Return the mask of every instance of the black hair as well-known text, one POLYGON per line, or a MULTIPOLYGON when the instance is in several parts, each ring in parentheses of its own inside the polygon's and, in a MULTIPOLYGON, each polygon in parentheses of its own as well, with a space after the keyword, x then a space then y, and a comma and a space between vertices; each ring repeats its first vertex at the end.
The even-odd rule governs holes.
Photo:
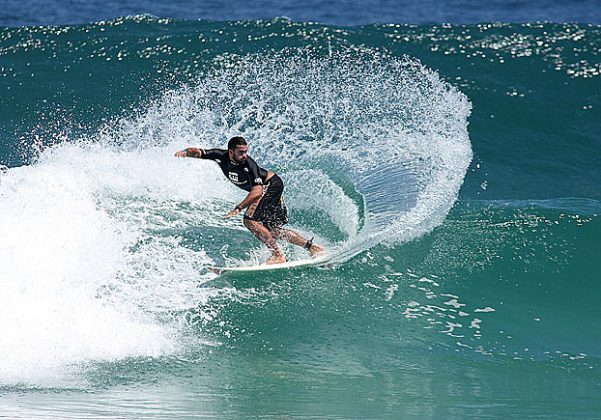
POLYGON ((231 138, 228 142, 228 149, 231 150, 235 150, 238 145, 247 145, 247 144, 246 140, 242 137, 240 136, 236 136, 231 138))

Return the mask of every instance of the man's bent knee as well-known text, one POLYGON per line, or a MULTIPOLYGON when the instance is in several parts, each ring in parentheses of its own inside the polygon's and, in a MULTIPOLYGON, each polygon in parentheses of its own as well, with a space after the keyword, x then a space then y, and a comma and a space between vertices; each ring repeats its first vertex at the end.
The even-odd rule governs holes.
POLYGON ((243 220, 243 222, 244 226, 250 230, 251 230, 259 224, 259 222, 255 221, 245 217, 243 220))

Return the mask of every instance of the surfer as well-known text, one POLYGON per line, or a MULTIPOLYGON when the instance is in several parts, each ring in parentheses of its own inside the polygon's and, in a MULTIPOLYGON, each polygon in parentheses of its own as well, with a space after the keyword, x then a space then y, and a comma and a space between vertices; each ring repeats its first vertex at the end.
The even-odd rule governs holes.
POLYGON ((189 157, 212 160, 216 162, 224 174, 234 185, 248 192, 247 197, 224 217, 231 218, 246 209, 243 219, 244 225, 263 243, 268 247, 272 254, 265 264, 277 264, 286 262, 285 256, 276 244, 276 239, 284 239, 293 244, 306 248, 312 257, 323 251, 323 247, 314 244, 312 240, 307 240, 298 233, 282 227, 288 222, 287 210, 282 197, 284 187, 283 182, 277 174, 262 168, 248 155, 248 146, 244 137, 236 136, 229 140, 227 150, 221 149, 213 149, 189 148, 176 152, 175 157, 189 157))

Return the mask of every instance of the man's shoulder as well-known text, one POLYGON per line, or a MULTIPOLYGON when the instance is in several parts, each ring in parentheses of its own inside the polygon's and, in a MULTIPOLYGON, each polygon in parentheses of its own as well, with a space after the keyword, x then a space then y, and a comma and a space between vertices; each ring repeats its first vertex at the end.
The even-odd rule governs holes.
POLYGON ((227 150, 225 149, 201 149, 202 151, 202 158, 207 159, 215 160, 217 161, 224 160, 227 155, 227 150))
POLYGON ((259 166, 254 159, 250 156, 248 156, 245 163, 246 163, 247 166, 259 166))
POLYGON ((227 153, 227 149, 213 148, 209 148, 211 149, 200 149, 202 150, 206 153, 214 153, 225 154, 227 153))

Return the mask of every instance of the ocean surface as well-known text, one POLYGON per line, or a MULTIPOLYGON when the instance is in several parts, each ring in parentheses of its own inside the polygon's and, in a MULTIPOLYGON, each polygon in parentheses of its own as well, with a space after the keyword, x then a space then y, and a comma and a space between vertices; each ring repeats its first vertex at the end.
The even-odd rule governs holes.
MULTIPOLYGON (((13 418, 541 418, 598 418, 601 411, 601 258, 601 76, 599 11, 592 2, 561 3, 493 3, 489 11, 451 8, 455 17, 442 24, 430 4, 407 16, 381 11, 362 23, 349 5, 337 17, 308 3, 291 14, 292 2, 252 9, 207 7, 128 11, 109 1, 105 16, 93 8, 84 13, 74 4, 45 13, 43 7, 19 9, 10 1, 0 18, 0 166, 0 417, 13 418), (325 245, 333 255, 329 266, 257 273, 215 276, 207 266, 256 264, 270 255, 236 219, 222 217, 244 197, 211 162, 174 158, 174 152, 188 146, 222 147, 231 135, 246 136, 253 159, 283 177, 291 227, 325 245)), ((290 260, 305 258, 305 251, 282 244, 290 260)))

